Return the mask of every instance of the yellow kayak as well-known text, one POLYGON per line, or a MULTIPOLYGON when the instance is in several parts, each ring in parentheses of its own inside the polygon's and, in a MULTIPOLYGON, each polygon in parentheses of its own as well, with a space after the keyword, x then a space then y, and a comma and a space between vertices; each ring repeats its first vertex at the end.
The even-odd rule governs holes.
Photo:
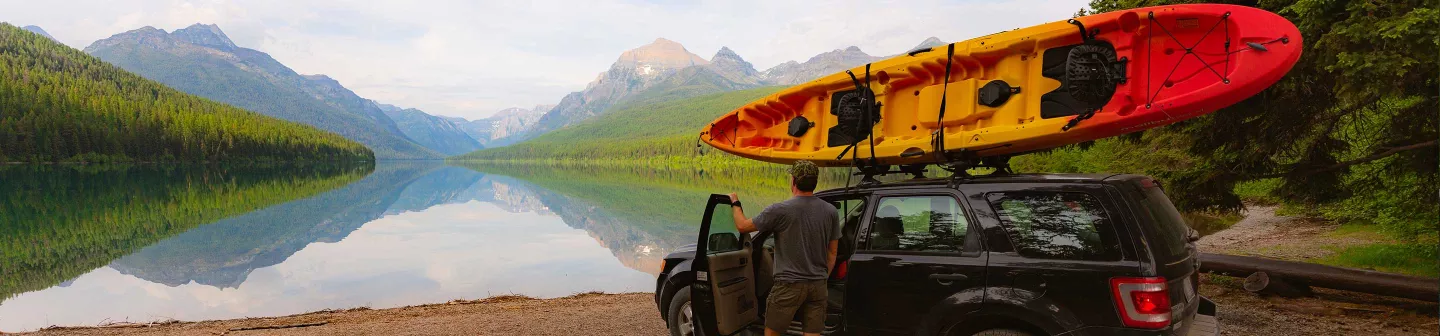
POLYGON ((1302 39, 1294 24, 1275 14, 1255 8, 1229 5, 1200 4, 1142 8, 1093 15, 994 34, 935 48, 919 50, 790 87, 729 112, 702 128, 700 139, 718 149, 747 158, 776 163, 810 160, 822 166, 850 166, 858 159, 884 165, 919 164, 1020 154, 1157 127, 1211 112, 1253 96, 1280 79, 1299 60, 1302 39))

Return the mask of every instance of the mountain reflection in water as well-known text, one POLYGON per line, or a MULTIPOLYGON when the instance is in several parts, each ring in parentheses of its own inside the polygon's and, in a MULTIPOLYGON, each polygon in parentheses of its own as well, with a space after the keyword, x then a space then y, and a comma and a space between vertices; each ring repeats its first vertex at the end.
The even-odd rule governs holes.
POLYGON ((196 320, 293 314, 315 310, 364 306, 380 308, 509 294, 554 297, 595 290, 609 292, 650 291, 663 255, 693 241, 703 205, 709 193, 739 191, 752 206, 763 206, 786 197, 785 182, 777 170, 739 171, 723 176, 695 170, 611 169, 468 165, 451 167, 440 163, 383 163, 354 169, 312 168, 290 177, 287 169, 267 169, 258 177, 248 177, 244 170, 214 168, 130 168, 124 173, 12 168, 4 177, 44 181, 87 180, 90 193, 25 187, 1 190, 9 200, 43 198, 60 209, 33 210, 34 203, 11 201, 5 210, 28 210, 4 219, 20 222, 0 226, 9 238, 30 240, 29 248, 6 252, 2 282, 32 284, 0 288, 0 331, 23 331, 53 325, 84 325, 111 321, 196 320), (207 192, 146 192, 158 206, 137 206, 137 198, 103 197, 103 191, 156 188, 156 183, 125 182, 137 170, 147 172, 146 181, 184 180, 159 187, 207 192), (85 237, 99 245, 125 243, 104 253, 63 253, 44 249, 72 236, 85 237), (56 212, 103 208, 96 216, 75 218, 56 228, 63 234, 38 234, 56 212), (212 206, 184 220, 173 220, 168 209, 193 207, 192 203, 212 206), (113 229, 118 218, 136 218, 135 230, 113 229), (13 256, 44 255, 50 262, 33 262, 13 256), (234 181, 254 181, 255 189, 234 181), (235 197, 260 201, 235 203, 235 197))

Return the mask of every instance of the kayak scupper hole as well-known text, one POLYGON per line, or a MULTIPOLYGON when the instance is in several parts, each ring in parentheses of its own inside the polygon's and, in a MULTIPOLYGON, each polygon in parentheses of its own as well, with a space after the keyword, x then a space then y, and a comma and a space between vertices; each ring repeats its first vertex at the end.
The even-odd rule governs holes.
POLYGON ((881 71, 877 73, 877 76, 880 84, 885 85, 887 85, 890 80, 890 75, 885 71, 881 71))
POLYGON ((917 129, 917 126, 916 125, 912 125, 910 128, 912 131, 917 129))
POLYGON ((914 91, 914 95, 916 96, 920 95, 920 91, 919 90, 915 90, 917 91, 914 91))

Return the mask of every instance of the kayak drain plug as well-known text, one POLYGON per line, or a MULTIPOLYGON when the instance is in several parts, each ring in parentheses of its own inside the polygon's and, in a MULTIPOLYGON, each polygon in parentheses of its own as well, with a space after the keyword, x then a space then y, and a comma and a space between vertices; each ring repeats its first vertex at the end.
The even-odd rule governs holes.
POLYGON ((803 116, 797 116, 789 122, 787 133, 793 137, 800 137, 807 133, 809 129, 813 127, 815 124, 803 116))
POLYGON ((1006 82, 1002 80, 994 80, 981 87, 978 91, 978 102, 982 105, 992 107, 998 107, 1006 103, 1011 96, 1021 92, 1020 87, 1012 87, 1006 82))

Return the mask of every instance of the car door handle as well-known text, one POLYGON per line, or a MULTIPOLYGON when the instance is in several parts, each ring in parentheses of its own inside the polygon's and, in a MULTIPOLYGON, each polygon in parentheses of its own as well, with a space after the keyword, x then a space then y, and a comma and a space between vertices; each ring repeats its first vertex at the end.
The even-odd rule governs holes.
POLYGON ((964 274, 956 273, 952 273, 948 274, 930 274, 929 277, 930 279, 946 281, 960 281, 967 280, 968 276, 964 274))

